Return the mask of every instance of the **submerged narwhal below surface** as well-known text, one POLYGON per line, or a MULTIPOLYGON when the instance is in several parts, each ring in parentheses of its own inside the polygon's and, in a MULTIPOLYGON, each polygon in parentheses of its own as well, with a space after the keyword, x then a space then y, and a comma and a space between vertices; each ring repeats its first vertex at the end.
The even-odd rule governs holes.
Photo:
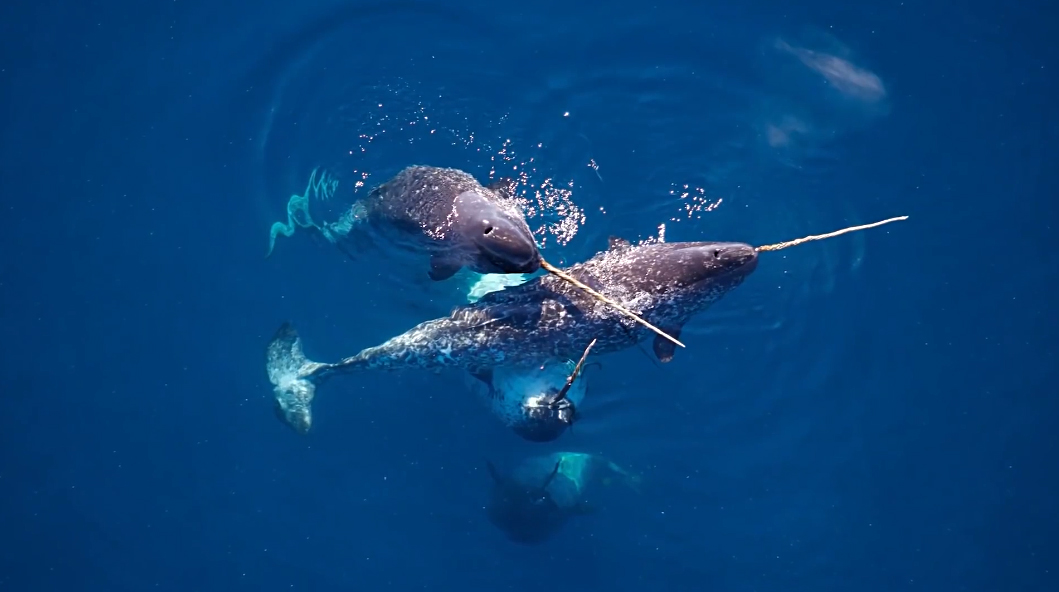
MULTIPOLYGON (((514 287, 486 294, 473 304, 455 309, 450 316, 421 323, 407 332, 336 363, 313 362, 305 357, 300 339, 291 324, 284 322, 267 347, 267 368, 280 418, 302 434, 308 431, 312 421, 311 405, 317 385, 326 378, 359 371, 454 367, 463 369, 490 383, 492 370, 498 367, 527 369, 557 360, 579 359, 594 339, 594 353, 603 354, 630 348, 653 334, 612 307, 554 275, 546 275, 514 287)), ((757 267, 757 251, 745 243, 699 242, 633 244, 613 238, 608 249, 583 262, 567 268, 565 272, 677 337, 685 323, 744 281, 757 267)), ((661 361, 669 361, 674 354, 674 343, 655 335, 654 352, 661 361)), ((530 413, 528 409, 513 408, 512 413, 530 413)))
POLYGON ((592 341, 579 361, 575 363, 571 360, 550 362, 534 368, 526 368, 518 366, 497 366, 487 372, 471 376, 467 382, 469 388, 488 403, 492 412, 502 423, 524 439, 535 442, 548 442, 556 439, 572 426, 580 416, 578 409, 585 396, 587 388, 583 374, 587 358, 596 341, 592 341))
POLYGON ((314 228, 349 257, 354 258, 370 243, 411 253, 426 253, 429 258, 429 277, 436 281, 446 280, 465 267, 478 273, 533 273, 541 267, 541 256, 534 236, 513 196, 514 181, 502 179, 483 187, 471 174, 458 169, 416 165, 404 168, 389 180, 372 189, 366 197, 353 203, 337 221, 317 225, 308 214, 308 196, 293 196, 288 203, 288 223, 274 223, 270 232, 270 254, 278 235, 292 236, 295 225, 314 228))
POLYGON ((592 454, 572 452, 560 452, 529 458, 520 463, 509 474, 502 474, 491 462, 486 465, 493 483, 485 511, 490 522, 514 542, 531 545, 545 542, 555 534, 573 517, 593 513, 596 507, 591 499, 601 488, 616 482, 638 491, 640 478, 605 458, 592 454))

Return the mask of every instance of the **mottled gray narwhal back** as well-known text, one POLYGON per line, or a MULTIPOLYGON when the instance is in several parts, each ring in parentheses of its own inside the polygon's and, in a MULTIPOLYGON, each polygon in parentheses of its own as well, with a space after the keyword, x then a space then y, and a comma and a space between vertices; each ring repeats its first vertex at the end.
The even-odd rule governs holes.
POLYGON ((464 266, 478 273, 531 273, 540 268, 540 254, 533 234, 512 194, 514 183, 508 179, 502 179, 484 187, 470 174, 457 169, 426 166, 410 166, 371 191, 363 203, 364 215, 371 224, 389 235, 390 240, 410 248, 425 250, 430 253, 430 277, 436 281, 448 279, 464 266))

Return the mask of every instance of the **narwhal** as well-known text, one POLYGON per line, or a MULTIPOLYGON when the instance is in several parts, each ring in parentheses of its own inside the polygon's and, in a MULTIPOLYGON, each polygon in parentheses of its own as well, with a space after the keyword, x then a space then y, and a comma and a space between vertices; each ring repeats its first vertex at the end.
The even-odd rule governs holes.
MULTIPOLYGON (((288 203, 288 223, 273 223, 270 233, 270 254, 278 235, 292 236, 295 225, 315 228, 327 239, 353 259, 367 246, 373 244, 411 254, 425 254, 429 260, 429 277, 437 282, 448 279, 464 268, 479 273, 523 274, 536 272, 541 267, 541 256, 534 236, 513 196, 514 181, 504 177, 484 187, 471 174, 459 169, 416 165, 404 168, 393 177, 371 190, 366 197, 351 204, 336 221, 319 224, 308 214, 308 197, 314 189, 315 170, 304 196, 293 196, 288 203)), ((333 189, 324 182, 324 188, 333 189)))
MULTIPOLYGON (((313 362, 305 357, 301 341, 291 323, 282 324, 267 347, 267 371, 274 388, 278 416, 299 432, 306 433, 312 422, 311 405, 317 385, 326 378, 370 370, 463 368, 485 382, 491 382, 494 368, 531 368, 559 360, 580 358, 594 340, 594 353, 604 354, 630 348, 654 334, 611 306, 555 275, 544 275, 519 285, 483 295, 476 303, 454 309, 449 316, 427 321, 381 344, 334 363, 313 362)), ((563 271, 677 338, 684 324, 744 281, 757 268, 757 250, 748 244, 729 242, 688 242, 632 244, 612 237, 608 249, 563 271)), ((657 334, 652 342, 655 355, 662 361, 673 359, 675 344, 657 334)))
POLYGON ((519 464, 508 474, 501 473, 490 461, 487 465, 493 483, 486 509, 488 520, 514 542, 530 545, 545 542, 561 529, 572 517, 593 513, 596 507, 591 499, 602 487, 619 482, 638 492, 640 478, 614 463, 598 455, 574 452, 559 452, 552 454, 528 458, 519 464))

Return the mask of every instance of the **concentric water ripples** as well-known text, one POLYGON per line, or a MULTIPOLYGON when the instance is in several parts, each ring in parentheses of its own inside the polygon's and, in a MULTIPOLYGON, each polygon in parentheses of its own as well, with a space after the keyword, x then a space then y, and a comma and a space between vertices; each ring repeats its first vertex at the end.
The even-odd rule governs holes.
MULTIPOLYGON (((435 31, 402 29, 404 21, 367 27, 352 17, 347 25, 332 27, 287 64, 275 89, 273 112, 261 153, 262 174, 277 215, 289 194, 302 188, 311 169, 322 166, 338 179, 338 197, 319 206, 342 206, 409 163, 463 167, 483 180, 504 176, 518 177, 531 225, 538 230, 549 259, 565 265, 588 257, 615 234, 634 240, 665 234, 665 240, 722 240, 765 245, 905 212, 861 212, 852 206, 859 186, 841 151, 845 134, 874 125, 885 113, 885 87, 834 40, 819 35, 809 43, 763 31, 716 28, 711 35, 691 40, 661 39, 641 46, 634 58, 620 48, 630 39, 650 38, 651 23, 629 22, 624 29, 610 27, 604 39, 580 36, 565 69, 545 72, 534 61, 551 64, 559 44, 538 45, 519 39, 520 31, 470 20, 440 39, 435 31), (428 55, 392 42, 396 31, 440 40, 428 55), (386 57, 386 67, 373 67, 373 53, 385 47, 402 55, 386 57), (510 36, 501 43, 482 32, 501 31, 510 36)), ((575 431, 580 439, 621 458, 688 471, 689 482, 681 494, 710 496, 699 471, 736 479, 756 465, 775 464, 792 446, 809 441, 823 419, 776 422, 794 404, 792 392, 820 394, 828 387, 828 375, 849 356, 845 349, 857 329, 820 302, 852 275, 865 255, 865 235, 854 235, 763 255, 758 269, 746 283, 684 329, 686 348, 677 357, 696 357, 695 365, 672 364, 656 372, 642 357, 634 374, 620 372, 622 361, 609 360, 594 375, 586 422, 575 431), (820 326, 828 326, 828 347, 807 352, 801 345, 820 326), (657 381, 659 389, 682 388, 687 396, 651 399, 641 385, 657 381), (739 447, 741 465, 726 463, 725 447, 739 447), (761 371, 748 376, 724 371, 750 364, 761 371)), ((856 425, 856 405, 835 405, 826 418, 828 425, 856 425)), ((621 360, 643 355, 631 350, 621 360)))
MULTIPOLYGON (((835 39, 775 36, 774 32, 716 25, 696 38, 654 38, 643 14, 607 29, 606 38, 581 31, 502 25, 461 13, 446 19, 436 14, 426 25, 401 17, 420 8, 396 5, 386 18, 344 11, 339 19, 297 37, 271 72, 270 114, 258 155, 270 209, 278 219, 290 194, 301 191, 316 166, 338 180, 336 194, 316 204, 325 217, 411 162, 461 167, 483 180, 515 175, 547 256, 558 265, 584 260, 615 234, 634 240, 658 235, 662 227, 666 240, 741 240, 760 246, 904 213, 887 210, 858 211, 856 172, 845 159, 842 144, 849 132, 873 126, 885 115, 885 90, 835 39), (421 43, 401 43, 402 35, 434 40, 428 52, 421 43), (443 18, 446 35, 437 34, 437 18, 443 18), (375 54, 389 52, 377 68, 375 54)), ((654 552, 668 543, 717 550, 719 558, 729 542, 754 538, 742 547, 767 550, 776 540, 745 531, 766 516, 776 524, 802 522, 785 556, 795 556, 797 549, 829 549, 820 530, 831 500, 818 499, 833 471, 857 452, 858 394, 834 390, 833 371, 852 361, 845 349, 869 329, 845 318, 851 307, 825 304, 864 260, 867 236, 856 234, 762 256, 750 280, 686 327, 677 362, 656 369, 649 346, 604 360, 602 369, 591 371, 585 419, 561 445, 603 452, 648 473, 651 513, 664 513, 658 524, 641 524, 654 552)), ((857 362, 864 382, 877 371, 870 360, 857 362)), ((613 545, 634 548, 637 536, 615 539, 613 545)))
MULTIPOLYGON (((320 166, 338 181, 336 197, 312 204, 325 219, 407 164, 424 162, 467 169, 483 180, 507 176, 517 177, 527 213, 550 259, 565 264, 588 257, 615 234, 634 240, 664 235, 666 240, 729 240, 770 243, 866 221, 837 193, 844 189, 841 153, 835 147, 844 133, 869 125, 885 111, 885 90, 877 76, 854 65, 837 41, 818 35, 815 48, 759 33, 716 29, 709 38, 660 40, 636 54, 620 51, 624 42, 649 36, 650 23, 628 22, 626 30, 609 29, 606 37, 578 39, 579 59, 561 71, 537 71, 528 55, 547 62, 555 44, 518 51, 519 43, 482 34, 500 28, 460 13, 449 20, 457 30, 439 36, 433 26, 415 26, 415 19, 360 17, 349 12, 347 24, 328 26, 322 38, 307 38, 276 79, 261 161, 269 195, 278 213, 283 199, 303 186, 310 171, 320 166), (393 43, 404 36, 432 38, 429 51, 417 50, 420 45, 393 43), (386 47, 385 67, 374 67, 372 55, 386 47), (509 51, 501 53, 482 49, 502 45, 509 51), (472 33, 479 43, 470 42, 460 32, 472 33)), ((762 256, 762 265, 747 283, 684 331, 699 343, 721 342, 733 335, 756 335, 768 343, 766 354, 795 348, 811 319, 799 312, 812 300, 826 297, 836 282, 863 258, 864 236, 852 235, 830 242, 762 256)))
MULTIPOLYGON (((430 44, 430 51, 422 54, 394 42, 394 38, 438 35, 432 26, 418 30, 398 22, 365 37, 363 23, 353 18, 347 27, 333 27, 326 38, 307 42, 301 58, 286 60, 287 66, 274 90, 270 113, 261 144, 261 171, 270 201, 278 206, 294 190, 302 188, 310 172, 319 166, 337 182, 338 189, 330 200, 313 200, 314 218, 333 219, 339 211, 405 166, 415 163, 458 167, 473 173, 483 182, 503 176, 516 179, 527 215, 543 246, 568 244, 584 221, 584 214, 572 198, 574 180, 547 161, 549 147, 538 138, 522 136, 508 122, 511 104, 502 82, 503 62, 464 40, 451 42, 460 35, 443 35, 450 43, 430 44), (385 67, 373 67, 372 51, 386 51, 385 67), (467 90, 486 84, 490 96, 481 96, 467 90), (408 56, 395 56, 389 49, 408 50, 408 56), (404 67, 394 70, 394 61, 404 67)), ((468 31, 476 31, 473 24, 465 24, 468 31)))

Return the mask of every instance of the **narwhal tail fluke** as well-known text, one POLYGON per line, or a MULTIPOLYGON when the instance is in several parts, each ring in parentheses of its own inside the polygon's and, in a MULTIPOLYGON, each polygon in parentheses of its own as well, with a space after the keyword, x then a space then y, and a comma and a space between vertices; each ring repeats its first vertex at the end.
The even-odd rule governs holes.
POLYGON ((315 394, 314 372, 324 365, 307 359, 303 352, 301 340, 291 323, 285 321, 274 335, 267 348, 267 372, 274 389, 275 409, 280 419, 301 434, 308 433, 312 423, 312 413, 311 404, 315 394))

